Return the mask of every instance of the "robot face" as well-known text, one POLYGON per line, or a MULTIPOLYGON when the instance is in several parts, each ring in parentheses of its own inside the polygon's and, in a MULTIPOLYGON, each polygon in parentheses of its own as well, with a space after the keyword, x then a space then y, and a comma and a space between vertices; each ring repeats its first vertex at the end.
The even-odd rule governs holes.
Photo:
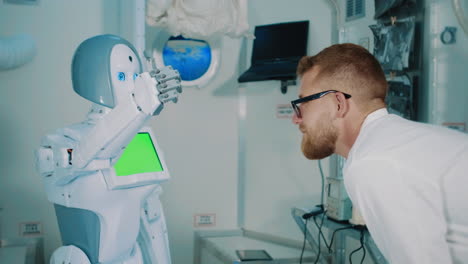
POLYGON ((118 36, 106 34, 92 37, 82 42, 75 52, 72 64, 72 75, 73 89, 81 96, 88 100, 106 107, 113 108, 123 100, 131 100, 128 98, 133 88, 133 80, 137 74, 141 73, 141 67, 140 60, 132 44, 118 36))
POLYGON ((113 89, 113 93, 115 97, 117 105, 124 100, 130 100, 130 96, 133 89, 133 83, 136 78, 140 72, 140 67, 138 55, 134 53, 132 49, 126 45, 122 44, 116 44, 112 49, 110 57, 110 72, 113 89))

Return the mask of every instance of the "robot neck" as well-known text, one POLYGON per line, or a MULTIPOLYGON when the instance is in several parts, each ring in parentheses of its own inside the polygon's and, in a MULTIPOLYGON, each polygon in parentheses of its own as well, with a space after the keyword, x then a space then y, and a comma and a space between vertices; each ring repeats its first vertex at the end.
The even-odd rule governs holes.
POLYGON ((90 123, 97 123, 95 122, 101 119, 108 113, 111 111, 111 108, 106 107, 95 103, 93 103, 90 110, 87 115, 87 121, 90 123))

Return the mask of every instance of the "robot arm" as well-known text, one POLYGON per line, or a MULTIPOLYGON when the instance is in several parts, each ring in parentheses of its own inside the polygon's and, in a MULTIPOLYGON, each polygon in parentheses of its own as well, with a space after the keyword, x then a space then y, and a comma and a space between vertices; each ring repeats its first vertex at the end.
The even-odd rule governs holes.
POLYGON ((66 184, 75 178, 95 171, 110 168, 128 144, 151 116, 159 114, 166 103, 177 102, 178 95, 182 92, 179 73, 169 66, 159 69, 155 67, 154 60, 149 68, 149 72, 139 74, 142 70, 141 62, 134 47, 126 41, 116 36, 108 35, 101 35, 89 39, 80 44, 74 56, 72 66, 72 78, 74 89, 81 96, 95 103, 87 121, 58 131, 54 134, 48 136, 43 142, 42 147, 38 152, 38 164, 39 170, 43 176, 56 176, 56 183, 60 185, 66 184))
POLYGON ((38 169, 42 175, 46 177, 55 174, 57 178, 56 184, 63 185, 88 172, 111 167, 111 159, 115 160, 130 141, 152 115, 158 115, 162 110, 165 104, 171 102, 177 102, 178 96, 181 91, 179 73, 168 66, 160 70, 143 73, 136 78, 135 82, 129 80, 126 86, 129 91, 128 100, 124 101, 98 119, 94 125, 90 127, 85 125, 62 129, 44 139, 41 147, 36 153, 38 169))
POLYGON ((178 99, 178 95, 183 91, 180 84, 180 74, 170 66, 159 69, 154 66, 150 72, 143 72, 135 81, 135 91, 133 95, 138 110, 142 111, 148 115, 157 115, 162 111, 164 104, 170 102, 177 103, 178 99), (158 88, 155 91, 154 87, 158 88))
POLYGON ((143 73, 138 76, 133 85, 133 81, 128 81, 128 90, 133 91, 123 103, 119 104, 107 114, 100 119, 86 136, 86 139, 80 140, 75 149, 69 150, 69 156, 70 164, 76 170, 86 170, 84 171, 96 170, 96 162, 103 160, 116 159, 122 151, 151 116, 159 114, 166 103, 172 102, 176 103, 181 89, 179 74, 169 66, 161 69, 143 73))

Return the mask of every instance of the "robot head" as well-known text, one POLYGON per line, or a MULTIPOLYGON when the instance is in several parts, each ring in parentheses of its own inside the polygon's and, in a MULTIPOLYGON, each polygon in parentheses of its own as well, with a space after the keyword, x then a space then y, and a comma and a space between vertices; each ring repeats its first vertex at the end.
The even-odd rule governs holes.
POLYGON ((123 94, 129 94, 128 85, 129 81, 133 82, 137 75, 142 72, 142 68, 140 59, 136 50, 131 43, 115 35, 100 35, 88 39, 82 42, 77 49, 74 55, 72 65, 72 81, 75 92, 86 99, 93 102, 113 109, 124 98, 123 94))

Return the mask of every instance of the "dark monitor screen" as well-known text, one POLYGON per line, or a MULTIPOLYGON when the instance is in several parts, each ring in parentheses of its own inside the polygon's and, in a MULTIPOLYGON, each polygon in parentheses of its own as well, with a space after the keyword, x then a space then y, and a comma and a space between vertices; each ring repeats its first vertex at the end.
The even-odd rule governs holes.
POLYGON ((292 58, 298 59, 301 57, 306 55, 307 51, 307 45, 309 21, 299 21, 297 22, 292 22, 276 24, 256 26, 255 29, 255 39, 253 44, 252 59, 252 64, 259 62, 273 60, 278 60, 292 58))

